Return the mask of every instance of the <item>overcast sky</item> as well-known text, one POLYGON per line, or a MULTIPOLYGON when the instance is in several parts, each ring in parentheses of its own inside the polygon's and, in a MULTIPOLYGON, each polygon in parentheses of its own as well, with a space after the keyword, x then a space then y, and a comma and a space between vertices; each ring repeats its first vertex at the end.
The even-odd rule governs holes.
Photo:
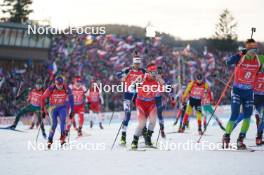
POLYGON ((134 25, 145 27, 149 21, 160 31, 165 32, 184 39, 195 39, 203 37, 209 37, 213 35, 219 15, 225 8, 229 9, 235 18, 238 24, 237 31, 239 40, 244 40, 250 36, 250 31, 252 26, 256 27, 257 31, 255 35, 255 39, 264 41, 264 0, 188 0, 106 0, 34 0, 33 5, 34 13, 30 15, 30 19, 50 19, 52 26, 62 28, 70 25, 73 26, 79 26, 93 24, 113 24, 111 23, 134 25))

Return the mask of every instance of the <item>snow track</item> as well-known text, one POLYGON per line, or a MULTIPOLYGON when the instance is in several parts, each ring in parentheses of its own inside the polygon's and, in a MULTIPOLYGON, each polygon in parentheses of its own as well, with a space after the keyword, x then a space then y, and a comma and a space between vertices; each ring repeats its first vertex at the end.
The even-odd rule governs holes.
MULTIPOLYGON (((27 133, 8 131, 10 130, 0 130, 0 136, 1 140, 0 149, 0 174, 7 175, 56 175, 73 174, 78 175, 85 174, 108 175, 120 174, 121 175, 144 175, 148 174, 155 175, 159 175, 163 174, 170 175, 213 175, 239 175, 243 174, 258 175, 264 174, 263 163, 264 151, 258 151, 252 152, 210 151, 208 148, 203 150, 183 150, 183 148, 179 150, 175 149, 175 145, 189 142, 195 144, 198 138, 196 127, 196 121, 192 120, 190 126, 190 130, 187 130, 185 134, 175 133, 167 134, 167 139, 159 139, 163 143, 167 143, 171 146, 170 151, 153 149, 144 151, 128 151, 136 124, 135 122, 131 122, 128 132, 127 148, 120 147, 117 142, 112 151, 110 149, 117 131, 120 125, 117 121, 109 126, 105 124, 105 130, 100 130, 96 124, 93 129, 84 126, 84 131, 88 136, 76 139, 77 134, 75 130, 71 130, 71 144, 88 144, 89 149, 98 149, 96 150, 78 150, 76 147, 69 150, 58 149, 52 150, 28 150, 29 143, 34 144, 37 130, 27 130, 26 126, 19 125, 18 129, 27 131, 27 133)), ((223 132, 217 125, 210 125, 202 141, 214 144, 220 144, 223 132)), ((253 121, 246 140, 246 145, 254 145, 256 128, 253 121)), ((177 131, 177 128, 172 126, 173 120, 166 120, 165 125, 166 132, 172 132, 177 131)), ((240 125, 236 129, 231 138, 231 142, 235 142, 239 131, 240 125)), ((159 127, 157 125, 153 138, 153 142, 156 142, 159 127)), ((40 135, 38 143, 43 145, 47 142, 40 135)), ((58 130, 55 139, 59 139, 58 130)), ((259 147, 255 149, 263 150, 264 147, 259 147)))

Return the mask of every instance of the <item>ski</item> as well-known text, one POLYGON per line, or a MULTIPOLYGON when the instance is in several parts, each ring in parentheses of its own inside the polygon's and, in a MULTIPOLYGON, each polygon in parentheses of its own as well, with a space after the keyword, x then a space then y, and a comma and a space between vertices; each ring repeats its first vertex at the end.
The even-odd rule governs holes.
POLYGON ((263 145, 250 145, 252 146, 247 146, 255 150, 256 151, 264 151, 264 149, 263 145))
POLYGON ((264 145, 263 145, 251 145, 247 147, 256 148, 264 148, 263 146, 264 146, 264 145))
POLYGON ((257 150, 249 148, 243 149, 231 148, 225 149, 222 148, 218 149, 214 149, 209 151, 217 151, 232 152, 253 152, 257 151, 257 150))
POLYGON ((64 150, 72 144, 70 143, 64 143, 63 145, 59 144, 54 144, 50 147, 52 148, 47 148, 47 147, 43 150, 46 151, 57 151, 64 150))
POLYGON ((139 148, 135 149, 129 148, 128 151, 142 152, 147 151, 146 149, 139 148))
POLYGON ((183 132, 174 131, 170 132, 165 133, 167 134, 189 134, 189 132, 183 132))
POLYGON ((148 148, 153 149, 160 149, 158 147, 154 146, 150 146, 144 145, 146 146, 142 146, 141 148, 148 149, 148 148))
POLYGON ((91 136, 91 134, 85 134, 87 133, 83 134, 82 136, 76 136, 75 139, 81 139, 82 138, 91 136))
POLYGON ((11 129, 8 127, 0 127, 0 129, 5 130, 7 130, 19 132, 26 133, 26 131, 15 129, 11 129))
POLYGON ((231 149, 215 149, 210 151, 217 151, 230 152, 254 152, 257 150, 247 149, 243 150, 231 149))
POLYGON ((127 148, 128 147, 124 144, 118 144, 119 147, 123 148, 127 148))

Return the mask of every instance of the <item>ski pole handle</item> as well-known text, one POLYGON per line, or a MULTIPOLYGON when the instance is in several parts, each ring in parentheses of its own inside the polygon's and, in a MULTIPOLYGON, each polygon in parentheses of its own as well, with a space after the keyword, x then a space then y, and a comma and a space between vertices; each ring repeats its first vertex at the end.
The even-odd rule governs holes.
POLYGON ((253 37, 254 32, 256 32, 256 28, 252 27, 251 30, 251 40, 253 37))

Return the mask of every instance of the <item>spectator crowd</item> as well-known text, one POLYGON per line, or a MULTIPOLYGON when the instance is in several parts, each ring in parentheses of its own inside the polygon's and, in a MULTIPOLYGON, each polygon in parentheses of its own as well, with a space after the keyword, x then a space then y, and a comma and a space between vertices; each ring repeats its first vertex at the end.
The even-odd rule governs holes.
MULTIPOLYGON (((97 36, 85 35, 59 35, 54 37, 52 42, 48 59, 44 62, 42 67, 37 72, 33 67, 32 63, 26 63, 23 69, 14 68, 9 72, 1 68, 0 73, 0 116, 6 116, 15 115, 18 109, 26 104, 26 98, 19 95, 26 89, 34 87, 34 83, 37 78, 41 78, 47 87, 48 82, 57 74, 63 75, 70 84, 74 75, 81 75, 84 83, 88 88, 91 81, 95 80, 107 85, 116 84, 120 83, 117 73, 122 71, 126 67, 131 65, 134 52, 137 51, 142 59, 142 63, 143 68, 149 63, 155 63, 160 66, 162 66, 165 79, 168 83, 176 85, 185 84, 192 79, 196 73, 203 73, 205 79, 210 85, 214 93, 215 101, 219 96, 225 85, 217 79, 221 79, 226 82, 232 70, 227 68, 224 63, 226 58, 233 53, 223 52, 211 52, 206 50, 202 51, 197 51, 189 45, 182 48, 176 48, 163 43, 161 37, 149 38, 138 38, 131 35, 123 36, 110 34, 97 36)), ((122 93, 104 93, 105 102, 104 110, 122 110, 122 93)), ((222 103, 230 103, 230 93, 227 93, 226 97, 222 103)))

